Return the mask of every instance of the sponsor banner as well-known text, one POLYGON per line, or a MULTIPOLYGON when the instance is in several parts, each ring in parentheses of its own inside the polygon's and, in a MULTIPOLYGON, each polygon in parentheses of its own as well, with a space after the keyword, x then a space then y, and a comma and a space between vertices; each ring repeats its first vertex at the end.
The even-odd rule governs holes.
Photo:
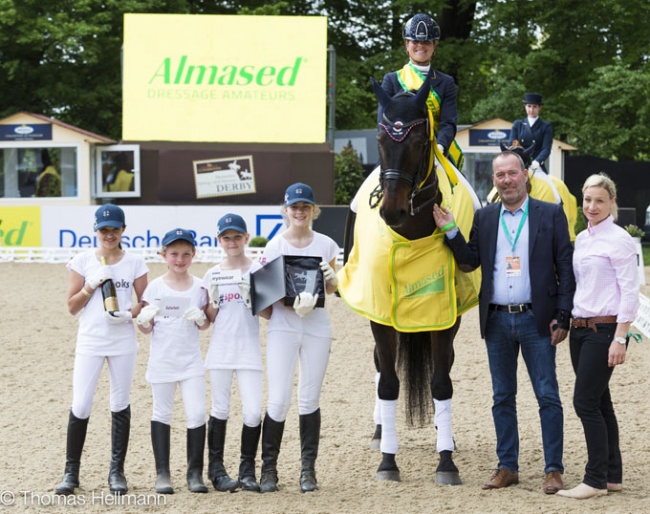
POLYGON ((39 141, 52 140, 52 124, 0 124, 0 140, 5 141, 39 141))
POLYGON ((196 195, 197 199, 203 198, 247 194, 254 194, 256 190, 252 155, 244 156, 193 161, 196 195))
POLYGON ((0 246, 8 247, 13 246, 36 247, 41 246, 41 207, 37 206, 9 206, 7 207, 0 207, 0 246))
POLYGON ((469 129, 469 146, 498 146, 502 142, 507 144, 510 134, 510 129, 469 129))
MULTIPOLYGON (((126 228, 122 241, 124 248, 159 248, 164 234, 175 228, 183 228, 193 232, 197 247, 214 247, 218 246, 216 234, 218 219, 231 211, 242 216, 246 222, 251 237, 262 236, 270 239, 284 228, 279 205, 263 206, 225 206, 121 206, 125 213, 126 228)), ((20 238, 19 234, 13 232, 6 238, 15 246, 33 246, 75 248, 89 248, 97 246, 97 238, 93 229, 94 213, 98 206, 41 206, 40 211, 40 222, 39 242, 27 243, 27 237, 20 238)), ((0 208, 0 218, 5 210, 14 208, 0 208)), ((13 229, 20 227, 14 223, 13 229)), ((4 220, 0 230, 4 228, 4 220)))
POLYGON ((325 141, 326 121, 326 106, 327 18, 320 16, 271 16, 143 14, 124 14, 123 117, 123 140, 145 140, 203 142, 321 143, 325 141))

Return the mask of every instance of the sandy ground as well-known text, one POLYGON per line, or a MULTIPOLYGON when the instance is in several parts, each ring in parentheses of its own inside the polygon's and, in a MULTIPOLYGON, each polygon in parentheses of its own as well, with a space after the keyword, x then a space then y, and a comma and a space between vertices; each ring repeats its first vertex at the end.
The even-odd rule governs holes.
MULTIPOLYGON (((521 440, 520 485, 497 491, 480 490, 496 464, 494 431, 491 416, 491 388, 483 341, 479 337, 476 308, 465 316, 455 346, 453 421, 458 452, 454 455, 464 483, 460 487, 436 486, 433 482, 437 460, 433 427, 406 427, 400 408, 398 423, 400 442, 398 462, 402 472, 402 483, 387 483, 374 480, 380 454, 369 449, 372 422, 374 373, 372 361, 373 343, 367 321, 348 310, 338 297, 327 300, 334 324, 334 340, 322 397, 323 421, 321 447, 317 467, 320 491, 305 496, 298 491, 299 459, 298 421, 295 400, 288 418, 279 464, 281 491, 275 494, 227 493, 190 494, 185 485, 185 439, 184 416, 179 395, 172 430, 172 475, 177 494, 164 497, 153 496, 155 473, 149 430, 152 396, 144 377, 148 354, 148 340, 142 335, 132 393, 133 427, 126 469, 130 490, 118 507, 108 491, 107 479, 110 445, 110 418, 107 395, 107 371, 103 372, 97 391, 81 468, 81 486, 77 495, 66 498, 53 496, 53 489, 62 476, 76 332, 76 320, 66 312, 64 297, 68 274, 63 264, 0 264, 0 310, 2 314, 0 344, 2 350, 0 428, 0 504, 9 512, 106 512, 115 509, 119 512, 336 513, 402 513, 439 512, 488 513, 634 513, 649 512, 650 430, 650 343, 631 344, 627 363, 616 370, 611 383, 621 429, 625 491, 583 502, 542 494, 543 462, 537 406, 522 362, 520 369, 519 415, 521 440)), ((565 411, 565 482, 569 487, 581 482, 586 456, 583 431, 570 403, 574 378, 566 341, 558 348, 558 372, 565 411)), ((236 475, 241 421, 236 391, 227 439, 226 464, 231 473, 236 475)), ((162 264, 151 264, 150 280, 164 273, 162 264)), ((209 265, 194 264, 193 272, 201 277, 209 265)), ((207 350, 208 333, 202 334, 202 347, 207 350)))

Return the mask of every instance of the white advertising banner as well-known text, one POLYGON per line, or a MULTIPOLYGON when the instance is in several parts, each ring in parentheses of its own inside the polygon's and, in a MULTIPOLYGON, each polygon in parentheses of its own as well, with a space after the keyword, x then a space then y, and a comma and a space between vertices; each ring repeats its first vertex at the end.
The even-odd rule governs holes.
MULTIPOLYGON (((127 248, 152 248, 160 247, 162 238, 166 232, 175 228, 184 228, 194 233, 197 247, 217 247, 217 220, 229 212, 241 215, 246 222, 251 237, 262 236, 269 239, 284 228, 279 204, 270 206, 120 206, 125 210, 126 230, 122 239, 123 246, 127 248)), ((93 229, 94 213, 99 206, 40 206, 40 246, 45 247, 78 248, 88 248, 96 246, 96 237, 93 229)))

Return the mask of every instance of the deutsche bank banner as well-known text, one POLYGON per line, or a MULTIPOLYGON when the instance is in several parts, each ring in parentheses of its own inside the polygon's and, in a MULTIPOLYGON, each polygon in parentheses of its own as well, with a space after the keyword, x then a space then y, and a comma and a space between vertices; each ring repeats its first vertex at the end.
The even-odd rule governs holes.
MULTIPOLYGON (((193 231, 197 247, 217 247, 216 229, 218 219, 229 212, 233 212, 242 216, 246 222, 251 237, 262 236, 270 239, 284 229, 279 205, 268 206, 193 206, 120 206, 125 210, 126 230, 122 239, 123 246, 127 248, 159 248, 164 234, 173 228, 182 228, 193 231)), ((89 248, 97 246, 96 235, 93 229, 94 214, 98 206, 33 206, 29 207, 0 207, 0 246, 21 247, 89 248)))
POLYGON ((282 143, 321 143, 325 141, 326 119, 327 18, 320 16, 284 16, 124 14, 123 139, 134 141, 241 142, 282 143))

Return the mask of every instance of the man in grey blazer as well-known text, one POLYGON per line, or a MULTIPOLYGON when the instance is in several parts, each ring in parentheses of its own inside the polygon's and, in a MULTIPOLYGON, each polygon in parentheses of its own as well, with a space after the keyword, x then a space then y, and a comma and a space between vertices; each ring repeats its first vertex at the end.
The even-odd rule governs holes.
POLYGON ((451 249, 461 270, 470 271, 481 265, 482 277, 479 304, 481 336, 485 339, 493 388, 493 416, 497 438, 498 465, 490 480, 483 485, 483 489, 497 489, 518 483, 519 438, 516 407, 518 355, 521 351, 539 406, 545 463, 544 493, 553 494, 563 487, 563 412, 556 375, 556 346, 567 337, 575 283, 572 267, 572 246, 570 242, 567 221, 561 206, 529 198, 527 191, 528 171, 518 154, 507 151, 497 155, 493 161, 493 181, 502 201, 476 211, 468 243, 455 225, 453 215, 444 207, 434 206, 434 219, 438 227, 446 231, 445 242, 451 249))

